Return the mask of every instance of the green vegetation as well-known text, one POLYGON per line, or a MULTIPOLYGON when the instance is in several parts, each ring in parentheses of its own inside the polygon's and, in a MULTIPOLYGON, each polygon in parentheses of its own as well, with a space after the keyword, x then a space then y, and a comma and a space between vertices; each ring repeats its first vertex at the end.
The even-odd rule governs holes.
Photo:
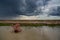
POLYGON ((13 24, 7 23, 0 23, 0 26, 9 26, 13 24))
MULTIPOLYGON (((27 23, 20 23, 21 26, 60 26, 60 24, 39 24, 27 23)), ((0 23, 0 26, 12 26, 13 23, 0 23)))

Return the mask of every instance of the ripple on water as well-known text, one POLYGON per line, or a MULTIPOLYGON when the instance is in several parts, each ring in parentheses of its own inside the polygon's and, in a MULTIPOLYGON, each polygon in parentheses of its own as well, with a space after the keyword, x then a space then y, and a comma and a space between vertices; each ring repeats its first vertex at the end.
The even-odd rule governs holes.
POLYGON ((21 27, 21 28, 23 31, 19 33, 15 33, 11 30, 13 30, 12 27, 8 26, 10 27, 6 26, 1 26, 0 29, 0 40, 60 40, 59 36, 60 38, 60 28, 56 27, 52 28, 52 27, 45 26, 39 27, 21 27))

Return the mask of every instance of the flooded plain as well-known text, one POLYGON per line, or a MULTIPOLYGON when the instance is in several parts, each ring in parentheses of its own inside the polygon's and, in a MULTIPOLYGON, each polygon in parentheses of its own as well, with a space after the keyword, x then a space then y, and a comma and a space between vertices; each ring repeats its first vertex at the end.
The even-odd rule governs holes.
POLYGON ((21 27, 22 31, 23 32, 18 33, 14 33, 12 27, 10 26, 0 26, 0 40, 60 40, 60 27, 56 27, 58 26, 54 27, 45 26, 37 27, 28 27, 30 26, 26 27, 21 27))

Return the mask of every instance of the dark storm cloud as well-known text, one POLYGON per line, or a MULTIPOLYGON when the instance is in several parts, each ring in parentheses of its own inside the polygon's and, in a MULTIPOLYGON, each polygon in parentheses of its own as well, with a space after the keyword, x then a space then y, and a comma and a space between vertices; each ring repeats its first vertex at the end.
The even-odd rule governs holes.
POLYGON ((32 13, 36 8, 36 2, 31 0, 26 0, 27 8, 26 6, 26 11, 30 13, 32 13))
POLYGON ((37 7, 41 7, 44 6, 48 4, 48 1, 50 1, 50 0, 26 0, 26 4, 27 4, 26 11, 25 12, 29 14, 26 14, 26 15, 38 15, 38 14, 42 14, 42 9, 38 10, 37 7), (34 11, 36 11, 35 13, 34 11), (39 2, 39 3, 38 2, 39 2), (37 3, 38 3, 38 4, 37 3))
MULTIPOLYGON (((15 17, 21 15, 35 15, 33 14, 37 15, 39 13, 35 12, 37 13, 34 12, 38 6, 37 5, 37 4, 35 3, 40 0, 26 0, 25 1, 25 3, 23 2, 24 0, 0 0, 0 17, 15 17)), ((45 5, 46 5, 49 0, 44 0, 46 1, 42 0, 41 0, 40 1, 43 1, 43 2, 39 4, 43 5, 42 4, 45 5), (45 4, 43 4, 43 3, 44 3, 45 4)))
POLYGON ((9 17, 7 16, 11 17, 9 16, 13 17, 11 16, 17 16, 18 14, 17 15, 19 8, 19 0, 0 0, 0 17, 9 17))
POLYGON ((60 6, 57 6, 53 8, 52 9, 49 15, 54 16, 60 16, 60 6))

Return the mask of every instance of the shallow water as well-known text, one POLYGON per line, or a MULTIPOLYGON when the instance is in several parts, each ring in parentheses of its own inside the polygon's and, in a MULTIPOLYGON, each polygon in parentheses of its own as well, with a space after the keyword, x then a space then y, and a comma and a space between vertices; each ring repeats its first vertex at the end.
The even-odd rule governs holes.
POLYGON ((50 27, 46 26, 38 27, 21 27, 22 31, 23 32, 18 33, 14 33, 12 27, 8 26, 10 27, 6 26, 0 26, 0 40, 60 40, 60 27, 50 27))

